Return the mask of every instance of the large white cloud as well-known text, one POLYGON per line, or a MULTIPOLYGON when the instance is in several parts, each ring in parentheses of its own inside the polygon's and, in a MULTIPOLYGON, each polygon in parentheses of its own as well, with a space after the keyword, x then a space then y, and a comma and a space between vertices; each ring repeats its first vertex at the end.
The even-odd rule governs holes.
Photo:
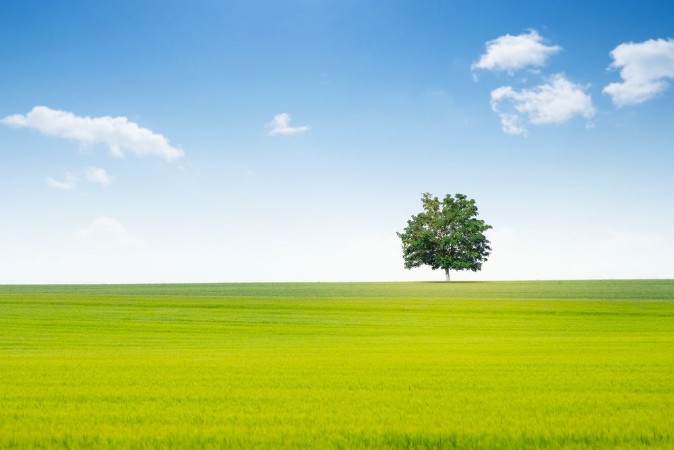
POLYGON ((623 81, 607 85, 602 91, 610 96, 615 105, 622 106, 642 103, 651 99, 666 89, 674 77, 674 39, 652 39, 639 43, 622 43, 610 52, 613 61, 609 68, 620 69, 620 75, 623 81))
POLYGON ((35 129, 46 135, 59 137, 77 141, 83 145, 102 144, 107 146, 113 156, 121 157, 128 153, 141 157, 148 156, 156 156, 171 161, 184 155, 181 149, 171 146, 168 140, 162 135, 142 127, 122 116, 117 117, 105 116, 96 117, 78 116, 70 112, 52 109, 44 106, 35 106, 31 111, 24 115, 18 114, 2 118, 0 122, 11 127, 35 129))
POLYGON ((507 134, 527 135, 527 125, 560 124, 566 122, 576 116, 590 118, 596 113, 590 95, 585 92, 586 88, 570 81, 561 74, 556 74, 549 78, 547 82, 530 89, 515 90, 510 86, 499 87, 491 92, 491 108, 500 115, 503 129, 507 134))
POLYGON ((308 126, 290 126, 291 116, 287 113, 282 113, 274 116, 272 120, 268 125, 268 135, 291 135, 303 133, 309 130, 311 128, 308 126))
POLYGON ((471 66, 473 70, 480 69, 495 71, 504 71, 511 73, 529 67, 540 67, 545 65, 548 58, 561 50, 559 46, 544 45, 544 38, 534 30, 530 30, 528 33, 512 36, 514 35, 507 34, 490 41, 485 44, 486 49, 485 53, 481 55, 479 60, 471 66))

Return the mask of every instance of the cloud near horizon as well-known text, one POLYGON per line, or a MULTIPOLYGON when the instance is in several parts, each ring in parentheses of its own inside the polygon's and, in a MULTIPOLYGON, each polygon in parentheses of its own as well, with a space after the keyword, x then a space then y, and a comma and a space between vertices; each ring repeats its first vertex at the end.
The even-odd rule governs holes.
POLYGON ((638 43, 629 42, 620 44, 609 53, 613 59, 609 69, 619 69, 622 82, 609 83, 602 91, 609 95, 615 105, 619 107, 643 103, 655 97, 668 88, 674 78, 674 39, 651 39, 646 41, 638 43))
POLYGON ((311 128, 308 126, 290 126, 291 116, 287 113, 282 113, 274 116, 271 122, 270 121, 267 127, 269 128, 268 135, 293 135, 302 133, 306 132, 311 128))
POLYGON ((575 116, 581 116, 588 119, 594 116, 595 112, 590 95, 585 92, 586 88, 570 81, 562 74, 557 74, 548 78, 547 82, 530 89, 515 90, 510 86, 503 86, 491 91, 491 104, 492 110, 500 115, 503 131, 509 134, 526 136, 528 132, 527 125, 561 124, 567 122, 575 116))
POLYGON ((167 138, 160 134, 144 128, 122 116, 115 117, 109 116, 90 117, 86 116, 78 116, 70 112, 52 109, 44 106, 36 106, 25 115, 17 114, 0 119, 0 123, 10 127, 35 129, 43 134, 76 141, 85 146, 89 145, 100 144, 107 146, 111 154, 115 157, 124 157, 127 152, 138 157, 155 156, 170 161, 181 157, 185 154, 181 149, 171 146, 167 138))
POLYGON ((528 33, 513 36, 508 34, 489 41, 485 44, 486 50, 480 57, 478 61, 471 66, 472 70, 480 69, 494 71, 504 71, 511 74, 518 70, 530 67, 541 67, 545 65, 548 58, 562 50, 559 46, 544 45, 544 38, 535 30, 531 29, 528 33))
POLYGON ((72 237, 79 242, 91 246, 107 246, 120 247, 137 246, 142 245, 142 241, 130 233, 128 229, 117 219, 105 216, 102 216, 95 219, 86 227, 75 232, 72 237))

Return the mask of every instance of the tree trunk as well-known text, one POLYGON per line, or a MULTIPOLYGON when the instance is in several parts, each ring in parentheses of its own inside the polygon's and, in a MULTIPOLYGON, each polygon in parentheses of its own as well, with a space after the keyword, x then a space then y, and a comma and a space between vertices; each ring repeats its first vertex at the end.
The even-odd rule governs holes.
POLYGON ((445 268, 445 280, 448 282, 450 282, 450 277, 449 268, 445 268))

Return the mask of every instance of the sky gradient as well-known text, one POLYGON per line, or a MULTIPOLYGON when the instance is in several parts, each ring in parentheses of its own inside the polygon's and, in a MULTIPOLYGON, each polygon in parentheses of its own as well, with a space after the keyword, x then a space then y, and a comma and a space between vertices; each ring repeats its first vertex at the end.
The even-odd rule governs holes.
POLYGON ((491 225, 492 256, 480 272, 452 274, 455 280, 607 278, 674 278, 674 35, 674 4, 668 1, 620 1, 609 6, 578 1, 363 1, 351 0, 223 1, 48 2, 7 0, 0 5, 0 197, 0 283, 52 283, 441 280, 443 274, 426 269, 404 270, 398 231, 421 209, 420 194, 463 193, 476 200, 481 218, 491 225))

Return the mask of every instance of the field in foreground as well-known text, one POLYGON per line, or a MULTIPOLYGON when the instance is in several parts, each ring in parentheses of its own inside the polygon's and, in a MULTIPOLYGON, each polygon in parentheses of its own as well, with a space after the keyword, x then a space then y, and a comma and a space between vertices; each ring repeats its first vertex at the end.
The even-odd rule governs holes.
POLYGON ((674 448, 674 280, 650 281, 435 283, 272 284, 108 286, 0 286, 0 448, 494 448, 674 448))

